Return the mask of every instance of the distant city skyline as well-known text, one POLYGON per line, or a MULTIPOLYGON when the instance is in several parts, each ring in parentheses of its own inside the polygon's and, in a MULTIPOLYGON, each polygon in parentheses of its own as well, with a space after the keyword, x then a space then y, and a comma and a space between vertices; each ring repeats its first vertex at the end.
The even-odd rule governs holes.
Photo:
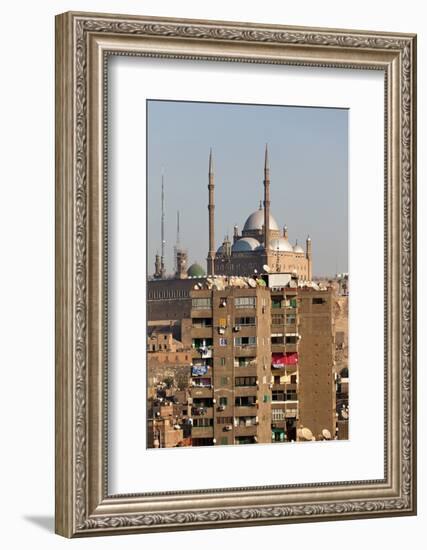
POLYGON ((173 249, 176 243, 177 212, 180 211, 180 245, 188 251, 189 258, 188 265, 197 262, 206 270, 206 259, 208 251, 208 160, 211 147, 213 152, 215 179, 215 225, 216 249, 221 245, 226 233, 232 239, 234 225, 238 225, 240 231, 249 215, 258 209, 263 196, 263 169, 265 144, 269 147, 271 186, 271 213, 280 227, 287 225, 291 244, 297 241, 304 249, 307 235, 311 237, 313 244, 313 275, 329 275, 348 271, 348 110, 343 109, 163 101, 150 100, 147 107, 148 165, 148 275, 153 274, 155 254, 161 251, 161 185, 163 173, 165 190, 165 260, 167 275, 172 275, 174 267, 173 249))

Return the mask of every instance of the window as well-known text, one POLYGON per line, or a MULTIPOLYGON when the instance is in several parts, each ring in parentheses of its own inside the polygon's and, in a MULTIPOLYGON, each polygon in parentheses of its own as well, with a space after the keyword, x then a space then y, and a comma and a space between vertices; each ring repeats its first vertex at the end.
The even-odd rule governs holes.
POLYGON ((234 342, 235 346, 255 346, 257 342, 257 340, 255 336, 250 336, 246 337, 235 337, 234 342))
POLYGON ((282 336, 272 336, 271 339, 271 344, 274 345, 283 345, 284 343, 284 337, 282 336))
MULTIPOLYGON (((212 403, 212 398, 194 398, 193 401, 193 411, 195 414, 195 410, 198 409, 208 408, 212 407, 213 401, 212 403)), ((202 414, 202 412, 199 413, 202 414)))
POLYGON ((192 325, 194 328, 198 328, 211 327, 212 325, 212 318, 193 318, 192 321, 192 325))
POLYGON ((293 314, 287 314, 286 317, 286 323, 287 325, 291 325, 296 323, 296 315, 292 313, 293 314))
POLYGON ((228 424, 233 424, 233 417, 225 416, 223 417, 217 417, 217 424, 225 424, 230 425, 228 424))
POLYGON ((284 390, 273 390, 272 393, 272 401, 285 401, 285 394, 284 390))
POLYGON ((235 398, 235 406, 252 406, 256 404, 256 397, 254 396, 239 396, 235 398))
POLYGON ((222 386, 227 385, 228 385, 230 381, 229 377, 224 376, 220 378, 220 383, 222 386))
POLYGON ((293 345, 297 343, 297 336, 293 335, 294 336, 287 335, 286 338, 286 344, 290 344, 293 345))
POLYGON ((270 396, 268 394, 264 394, 263 398, 263 402, 266 403, 268 403, 270 400, 270 396))
POLYGON ((234 367, 241 367, 256 366, 257 362, 256 357, 235 357, 234 360, 234 367))
POLYGON ((227 406, 228 400, 226 399, 228 398, 223 396, 219 398, 219 405, 222 406, 227 406))
POLYGON ((242 427, 247 427, 252 426, 257 424, 257 417, 255 416, 244 416, 240 417, 236 417, 236 425, 242 427))
POLYGON ((255 326, 256 324, 256 318, 254 317, 238 317, 235 319, 235 323, 236 325, 249 326, 255 326))
POLYGON ((219 337, 219 345, 224 347, 227 346, 227 338, 225 338, 221 337, 220 339, 219 337))
POLYGON ((221 366, 225 366, 226 362, 226 358, 222 357, 220 359, 220 364, 221 366))
POLYGON ((220 440, 220 444, 223 445, 228 445, 228 438, 226 437, 221 437, 220 440))
POLYGON ((296 401, 297 399, 297 392, 294 390, 286 390, 285 399, 287 401, 296 401))
POLYGON ((249 377, 236 377, 235 380, 235 385, 238 386, 255 386, 257 382, 257 380, 255 376, 251 376, 249 377))
POLYGON ((256 307, 256 297, 236 297, 235 300, 235 307, 238 308, 252 308, 256 307))
POLYGON ((209 427, 213 426, 213 418, 195 418, 193 421, 193 427, 209 427))
POLYGON ((297 382, 297 375, 291 375, 290 379, 292 384, 296 384, 297 382))
POLYGON ((283 315, 273 314, 272 317, 272 325, 283 325, 284 323, 284 319, 283 315))
POLYGON ((318 297, 312 299, 312 304, 317 305, 326 303, 326 299, 318 297))
POLYGON ((280 298, 274 297, 276 298, 272 298, 272 302, 271 302, 273 310, 274 309, 278 309, 282 307, 282 300, 281 296, 280 298))
POLYGON ((274 376, 274 384, 280 384, 280 376, 274 376))
POLYGON ((211 298, 207 297, 209 298, 193 298, 192 301, 192 308, 195 309, 210 309, 211 307, 211 298))
POLYGON ((202 348, 206 348, 213 345, 213 341, 211 338, 196 338, 192 340, 192 347, 197 349, 202 348))
POLYGON ((235 438, 235 443, 238 444, 252 444, 256 443, 255 436, 239 436, 235 438))

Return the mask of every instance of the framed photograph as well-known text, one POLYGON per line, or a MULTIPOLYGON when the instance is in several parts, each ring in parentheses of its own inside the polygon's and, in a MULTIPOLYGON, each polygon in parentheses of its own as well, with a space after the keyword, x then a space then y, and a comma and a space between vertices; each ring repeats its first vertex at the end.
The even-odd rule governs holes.
POLYGON ((416 514, 416 185, 416 35, 68 12, 56 19, 56 533, 70 537, 408 515, 416 514))

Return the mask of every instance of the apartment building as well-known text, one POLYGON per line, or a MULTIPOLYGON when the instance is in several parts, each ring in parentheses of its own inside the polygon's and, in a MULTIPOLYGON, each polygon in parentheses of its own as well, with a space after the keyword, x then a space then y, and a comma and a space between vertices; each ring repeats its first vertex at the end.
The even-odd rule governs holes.
POLYGON ((272 393, 271 413, 272 417, 272 442, 296 441, 297 437, 298 403, 299 396, 298 383, 299 359, 298 349, 300 336, 299 331, 298 300, 298 289, 294 287, 275 287, 270 276, 271 294, 271 345, 272 393))
POLYGON ((191 326, 184 337, 191 338, 193 360, 191 390, 192 446, 223 445, 271 442, 271 327, 271 296, 268 288, 262 286, 242 288, 227 286, 222 290, 216 288, 192 290, 190 294, 192 299, 191 316, 191 326))

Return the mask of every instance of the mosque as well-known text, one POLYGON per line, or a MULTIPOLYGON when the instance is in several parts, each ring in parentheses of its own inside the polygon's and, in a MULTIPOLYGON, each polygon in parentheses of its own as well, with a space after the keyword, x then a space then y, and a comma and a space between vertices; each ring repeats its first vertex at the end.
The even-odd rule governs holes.
POLYGON ((209 250, 207 258, 207 275, 227 275, 248 276, 255 272, 262 273, 267 265, 270 272, 293 273, 303 280, 312 280, 312 245, 310 237, 307 237, 305 251, 297 242, 293 246, 289 240, 287 227, 285 225, 282 231, 270 211, 270 174, 268 148, 266 145, 264 168, 264 202, 259 204, 259 209, 249 215, 240 234, 238 226, 234 227, 233 242, 226 236, 220 247, 215 251, 214 200, 214 176, 212 151, 209 158, 208 184, 209 196, 208 210, 209 214, 209 250), (264 220, 270 220, 267 225, 264 220))
MULTIPOLYGON (((208 183, 208 200, 209 236, 207 262, 207 276, 219 275, 236 276, 250 276, 256 273, 263 273, 267 268, 270 272, 293 273, 301 280, 312 281, 312 243, 310 237, 307 237, 305 251, 296 241, 293 246, 289 240, 287 227, 280 228, 270 211, 270 173, 268 147, 266 145, 264 167, 264 196, 263 205, 260 201, 259 209, 250 214, 240 233, 238 226, 234 226, 232 242, 227 235, 221 245, 216 250, 215 241, 215 199, 214 194, 215 188, 212 150, 209 156, 208 183), (268 218, 269 224, 264 223, 268 218)), ((204 268, 196 263, 187 268, 187 253, 178 247, 175 254, 176 269, 175 274, 175 279, 185 279, 189 277, 201 277, 205 276, 204 268)), ((163 258, 158 255, 156 257, 154 278, 164 278, 163 258)))

